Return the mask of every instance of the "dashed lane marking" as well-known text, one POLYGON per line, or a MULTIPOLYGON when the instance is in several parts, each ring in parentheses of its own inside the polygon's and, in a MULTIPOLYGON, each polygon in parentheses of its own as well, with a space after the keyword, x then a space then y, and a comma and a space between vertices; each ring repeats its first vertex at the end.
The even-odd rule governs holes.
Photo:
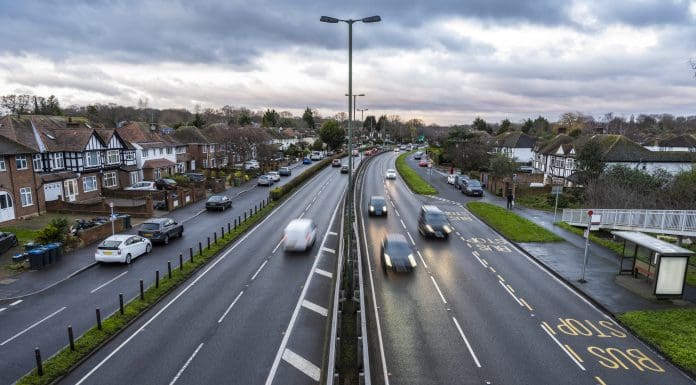
POLYGON ((66 309, 68 307, 63 307, 31 325, 8 339, 0 343, 0 346, 3 346, 9 342, 10 342, 19 337, 40 324, 59 313, 66 309))
POLYGON ((173 385, 180 377, 184 371, 192 361, 194 358, 198 353, 204 344, 202 342, 196 349, 193 353, 188 359, 169 384, 169 385, 173 385))
POLYGON ((412 243, 413 247, 414 246, 416 245, 414 240, 411 235, 410 232, 407 231, 407 234, 412 243))
POLYGON ((325 308, 321 306, 309 301, 305 299, 302 304, 302 306, 319 314, 325 317, 328 315, 328 310, 325 308))
POLYGON ((465 335, 456 318, 454 316, 453 319, 454 323, 466 345, 475 363, 478 368, 481 368, 481 365, 468 340, 465 335))
POLYGON ((400 220, 401 223, 404 229, 406 229, 406 226, 403 220, 400 220))
POLYGON ((314 380, 319 382, 320 376, 320 368, 304 358, 293 352, 289 349, 285 349, 282 358, 291 365, 300 371, 314 380))
POLYGON ((329 235, 336 236, 338 235, 338 233, 330 231, 329 234, 329 235))
POLYGON ((332 278, 332 273, 329 272, 318 268, 316 270, 315 268, 315 273, 319 274, 320 275, 324 276, 328 278, 332 278))
POLYGON ((268 260, 265 260, 252 277, 251 280, 252 281, 254 280, 261 271, 266 264, 267 264, 268 260))
POLYGON ((244 291, 241 291, 229 306, 219 319, 218 322, 218 323, 222 323, 222 322, 229 312, 237 302, 242 295, 243 295, 244 291))
POLYGON ((324 251, 328 252, 332 254, 335 254, 336 252, 335 250, 330 248, 324 247, 322 247, 321 250, 324 251))
POLYGON ((420 251, 418 250, 417 249, 417 253, 422 263, 427 270, 428 266, 425 262, 422 256, 420 251))
POLYGON ((128 271, 124 271, 124 272, 118 275, 113 278, 102 284, 90 291, 90 294, 92 294, 111 283, 124 275, 128 273, 128 271))
POLYGON ((499 282, 504 289, 513 297, 520 306, 524 306, 520 301, 508 287, 504 283, 499 281, 499 282))
POLYGON ((565 349, 565 348, 556 338, 553 334, 551 334, 542 324, 542 328, 551 338, 571 359, 574 363, 575 362, 580 369, 584 371, 586 370, 582 364, 578 361, 576 359, 569 351, 565 349))
POLYGON ((2 312, 6 310, 8 308, 0 308, 0 312, 2 312))
POLYGON ((447 304, 447 302, 444 296, 435 280, 433 276, 430 276, 431 279, 434 285, 444 304, 447 304))
POLYGON ((9 304, 9 306, 15 306, 21 303, 22 302, 24 301, 20 299, 20 300, 15 301, 9 304))
POLYGON ((524 303, 523 304, 530 312, 533 311, 532 307, 522 298, 520 298, 520 302, 524 303))

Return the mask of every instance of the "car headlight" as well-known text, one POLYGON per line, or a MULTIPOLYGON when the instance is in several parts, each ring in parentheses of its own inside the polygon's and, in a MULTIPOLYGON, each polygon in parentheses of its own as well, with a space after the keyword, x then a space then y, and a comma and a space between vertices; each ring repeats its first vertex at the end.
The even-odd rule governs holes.
POLYGON ((444 225, 443 228, 446 233, 450 233, 452 232, 452 228, 448 225, 444 225))
POLYGON ((374 211, 374 206, 370 205, 369 208, 370 211, 374 211))
POLYGON ((382 207, 382 211, 386 212, 387 210, 387 206, 386 205, 382 207))
POLYGON ((426 225, 426 229, 430 232, 434 232, 434 230, 432 226, 430 225, 426 225))
POLYGON ((416 267, 417 265, 414 257, 413 254, 409 254, 408 257, 408 259, 411 265, 411 267, 416 267))
POLYGON ((392 267, 392 264, 391 259, 388 254, 385 253, 384 255, 385 259, 385 263, 387 267, 392 267))

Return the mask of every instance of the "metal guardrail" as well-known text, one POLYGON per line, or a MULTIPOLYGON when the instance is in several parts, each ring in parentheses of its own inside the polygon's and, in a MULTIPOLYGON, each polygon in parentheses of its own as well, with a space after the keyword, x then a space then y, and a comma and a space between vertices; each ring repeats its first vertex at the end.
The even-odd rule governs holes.
MULTIPOLYGON (((635 210, 601 209, 591 209, 594 214, 601 214, 600 228, 608 229, 650 232, 665 234, 689 236, 696 236, 696 210, 635 210)), ((588 217, 587 213, 589 209, 563 209, 562 221, 566 222, 572 225, 583 226, 587 227, 588 217)))

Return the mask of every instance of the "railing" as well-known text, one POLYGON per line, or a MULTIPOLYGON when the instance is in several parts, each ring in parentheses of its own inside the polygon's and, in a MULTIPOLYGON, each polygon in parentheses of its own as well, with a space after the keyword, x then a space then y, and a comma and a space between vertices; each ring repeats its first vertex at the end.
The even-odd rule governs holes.
MULTIPOLYGON (((592 209, 593 213, 601 215, 600 228, 623 230, 631 230, 652 232, 677 235, 696 236, 696 210, 627 210, 605 209, 592 209)), ((586 226, 588 222, 588 214, 589 209, 564 209, 562 220, 570 224, 580 226, 586 226)))

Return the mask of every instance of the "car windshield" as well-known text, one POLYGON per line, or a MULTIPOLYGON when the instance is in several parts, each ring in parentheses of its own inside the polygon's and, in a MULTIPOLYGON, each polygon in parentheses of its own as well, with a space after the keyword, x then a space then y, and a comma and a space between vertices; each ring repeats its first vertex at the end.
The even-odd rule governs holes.
POLYGON ((119 245, 123 242, 119 240, 108 240, 108 239, 104 241, 98 246, 98 249, 109 249, 113 250, 118 249, 119 245))
POLYGON ((159 230, 159 226, 160 227, 158 223, 143 223, 141 226, 141 230, 159 230))
POLYGON ((221 196, 211 196, 208 200, 208 202, 221 202, 223 199, 223 197, 221 196))
POLYGON ((385 252, 392 257, 397 256, 405 256, 411 253, 407 243, 402 241, 390 241, 387 245, 385 252))
POLYGON ((382 198, 372 198, 370 204, 374 206, 384 206, 385 204, 385 200, 382 198))
POLYGON ((435 224, 443 224, 447 223, 447 217, 442 213, 426 213, 426 214, 425 218, 428 223, 435 224))
POLYGON ((389 169, 388 168, 387 173, 395 173, 395 170, 393 169, 389 169))
POLYGON ((169 184, 176 184, 176 182, 172 179, 163 179, 163 181, 169 184))
POLYGON ((468 183, 468 187, 481 187, 481 183, 479 181, 475 180, 471 180, 466 183, 468 183))

